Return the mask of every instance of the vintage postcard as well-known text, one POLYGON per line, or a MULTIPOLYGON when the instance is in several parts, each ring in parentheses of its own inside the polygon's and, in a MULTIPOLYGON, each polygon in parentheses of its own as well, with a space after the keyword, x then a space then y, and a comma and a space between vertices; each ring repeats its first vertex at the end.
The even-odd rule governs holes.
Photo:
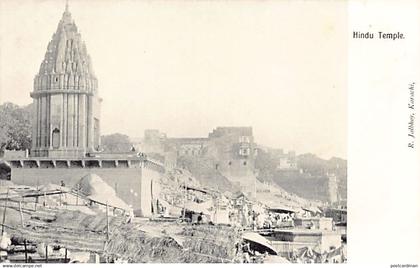
MULTIPOLYGON (((186 0, 164 1, 104 0, 0 0, 0 221, 1 227, 0 262, 16 264, 87 263, 235 263, 328 264, 353 262, 347 251, 353 244, 351 212, 347 217, 348 200, 361 194, 362 190, 348 191, 349 149, 361 148, 353 157, 367 147, 357 140, 349 143, 348 136, 362 138, 353 123, 357 116, 354 100, 367 79, 359 80, 367 72, 360 56, 364 43, 381 42, 408 43, 413 31, 366 28, 366 21, 355 19, 355 13, 369 10, 368 2, 330 1, 200 1, 186 0)), ((415 88, 418 82, 414 76, 402 82, 409 96, 408 134, 404 148, 416 152, 415 88)), ((354 230, 371 220, 361 215, 354 222, 354 230)), ((360 175, 352 181, 354 187, 364 178, 360 175)), ((406 11, 416 6, 414 2, 401 8, 406 11)), ((354 205, 370 200, 357 200, 354 205)), ((415 12, 406 18, 416 18, 415 12)))

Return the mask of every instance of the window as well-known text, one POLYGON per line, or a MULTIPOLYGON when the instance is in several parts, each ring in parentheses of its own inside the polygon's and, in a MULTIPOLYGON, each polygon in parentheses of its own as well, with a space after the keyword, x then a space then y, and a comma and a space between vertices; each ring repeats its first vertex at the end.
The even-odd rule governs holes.
POLYGON ((60 132, 58 128, 55 128, 52 133, 52 146, 54 149, 58 149, 60 145, 60 132))
POLYGON ((244 160, 243 165, 246 166, 247 164, 246 160, 245 162, 244 160))
POLYGON ((239 138, 239 142, 242 143, 249 143, 250 142, 250 138, 247 136, 240 136, 239 138))
POLYGON ((248 156, 250 153, 250 148, 242 148, 239 150, 239 154, 243 156, 248 156))

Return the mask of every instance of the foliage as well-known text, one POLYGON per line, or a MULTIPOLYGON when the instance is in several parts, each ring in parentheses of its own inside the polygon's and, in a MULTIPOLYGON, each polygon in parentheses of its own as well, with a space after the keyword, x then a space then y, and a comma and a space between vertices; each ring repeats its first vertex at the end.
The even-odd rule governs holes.
POLYGON ((105 135, 101 136, 101 145, 105 152, 120 153, 125 152, 129 152, 132 146, 132 144, 130 141, 129 136, 123 134, 117 133, 113 133, 115 134, 105 135))
POLYGON ((32 105, 21 107, 12 103, 5 103, 0 106, 0 150, 21 150, 30 149, 31 145, 31 123, 32 105))

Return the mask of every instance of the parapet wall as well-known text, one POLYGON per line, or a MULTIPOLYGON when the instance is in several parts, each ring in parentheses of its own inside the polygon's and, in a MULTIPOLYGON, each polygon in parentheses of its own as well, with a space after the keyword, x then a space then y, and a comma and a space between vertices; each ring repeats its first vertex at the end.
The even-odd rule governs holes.
POLYGON ((53 160, 31 158, 33 159, 17 160, 8 161, 11 165, 11 179, 13 183, 32 186, 40 185, 44 185, 49 183, 58 184, 62 181, 69 187, 76 185, 81 178, 88 174, 98 174, 108 184, 115 189, 118 196, 128 204, 132 206, 136 215, 148 217, 152 215, 152 197, 158 194, 153 192, 153 183, 157 181, 161 174, 157 165, 151 162, 147 161, 115 160, 107 159, 99 162, 93 159, 79 160, 81 159, 53 160))

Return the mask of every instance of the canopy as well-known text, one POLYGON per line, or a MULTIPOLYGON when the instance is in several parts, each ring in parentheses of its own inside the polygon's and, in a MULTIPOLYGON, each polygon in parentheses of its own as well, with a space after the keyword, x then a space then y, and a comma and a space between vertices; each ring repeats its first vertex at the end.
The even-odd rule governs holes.
POLYGON ((277 251, 271 246, 268 240, 259 234, 258 233, 250 232, 245 232, 242 237, 243 239, 252 243, 254 243, 254 248, 258 248, 256 249, 263 253, 266 251, 270 254, 273 255, 278 255, 277 251))
POLYGON ((182 185, 182 187, 187 189, 188 190, 192 190, 200 192, 206 194, 208 194, 208 191, 199 187, 190 186, 186 185, 182 185))
POLYGON ((318 213, 322 213, 320 209, 316 207, 312 206, 313 207, 303 207, 303 211, 304 210, 311 212, 315 214, 318 213))
POLYGON ((297 211, 296 209, 288 206, 276 205, 274 205, 269 207, 269 211, 277 212, 292 213, 296 213, 297 211))

